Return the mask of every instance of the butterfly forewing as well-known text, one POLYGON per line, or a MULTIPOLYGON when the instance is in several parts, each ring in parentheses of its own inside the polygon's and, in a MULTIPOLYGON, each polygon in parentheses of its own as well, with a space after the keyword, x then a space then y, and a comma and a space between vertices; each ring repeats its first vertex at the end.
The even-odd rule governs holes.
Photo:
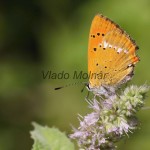
POLYGON ((89 81, 91 87, 99 87, 102 85, 116 85, 120 83, 125 82, 132 76, 133 72, 134 64, 136 64, 139 60, 135 53, 137 47, 135 43, 119 26, 109 19, 101 15, 96 15, 92 22, 89 38, 88 57, 88 72, 90 76, 89 81))

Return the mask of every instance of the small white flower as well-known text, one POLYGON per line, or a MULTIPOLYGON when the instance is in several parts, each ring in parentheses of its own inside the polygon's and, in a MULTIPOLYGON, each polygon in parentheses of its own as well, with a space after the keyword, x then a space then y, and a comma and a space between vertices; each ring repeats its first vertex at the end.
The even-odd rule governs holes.
POLYGON ((73 135, 72 133, 70 136, 70 137, 74 139, 74 138, 78 138, 82 136, 83 136, 83 134, 84 132, 76 130, 73 135))
POLYGON ((89 114, 86 116, 85 116, 84 120, 86 124, 90 126, 90 125, 94 124, 98 121, 99 117, 100 116, 96 113, 94 112, 90 114, 89 114))
POLYGON ((127 134, 130 128, 130 126, 129 125, 125 119, 121 118, 120 123, 118 126, 119 126, 119 133, 122 134, 125 132, 127 134))

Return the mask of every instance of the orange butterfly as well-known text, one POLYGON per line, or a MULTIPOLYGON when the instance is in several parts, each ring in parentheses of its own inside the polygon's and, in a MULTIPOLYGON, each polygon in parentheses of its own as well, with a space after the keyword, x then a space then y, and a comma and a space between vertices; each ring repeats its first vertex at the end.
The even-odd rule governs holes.
POLYGON ((108 91, 114 92, 115 88, 117 86, 130 80, 133 75, 133 73, 134 65, 139 61, 139 57, 135 53, 138 48, 134 41, 130 38, 130 36, 115 23, 106 17, 100 14, 99 14, 94 17, 92 23, 89 36, 88 57, 88 66, 89 82, 88 87, 90 91, 92 91, 97 94, 103 94, 108 93, 108 91))

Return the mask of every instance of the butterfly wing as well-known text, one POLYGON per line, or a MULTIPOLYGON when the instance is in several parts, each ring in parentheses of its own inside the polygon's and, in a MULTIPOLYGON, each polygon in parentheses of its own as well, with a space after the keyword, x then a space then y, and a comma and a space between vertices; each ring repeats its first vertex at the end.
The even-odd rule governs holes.
POLYGON ((94 19, 93 20, 90 31, 89 39, 88 56, 88 72, 90 76, 89 80, 90 86, 91 87, 99 87, 102 85, 116 85, 125 82, 130 79, 133 74, 133 70, 134 66, 139 60, 135 53, 137 47, 135 43, 119 26, 109 19, 101 15, 96 15, 94 19))

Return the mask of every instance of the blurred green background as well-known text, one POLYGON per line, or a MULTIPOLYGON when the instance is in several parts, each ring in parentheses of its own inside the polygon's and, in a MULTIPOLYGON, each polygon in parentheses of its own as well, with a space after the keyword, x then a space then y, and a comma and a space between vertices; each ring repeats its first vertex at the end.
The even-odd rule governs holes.
MULTIPOLYGON (((72 78, 65 80, 61 80, 43 79, 42 74, 42 69, 46 72, 50 70, 54 72, 59 72, 64 71, 70 73, 76 70, 78 71, 82 70, 87 72, 87 58, 88 36, 92 19, 97 13, 101 13, 113 20, 129 33, 136 42, 140 48, 138 54, 142 60, 136 65, 134 78, 131 83, 140 85, 146 82, 149 84, 150 76, 150 41, 150 0, 128 0, 124 1, 116 0, 61 0, 50 1, 44 0, 1 0, 0 3, 0 84, 0 150, 31 150, 32 141, 29 132, 32 128, 31 122, 35 121, 43 125, 55 126, 68 134, 72 133, 70 123, 77 127, 78 123, 77 114, 85 115, 89 110, 84 99, 87 94, 87 89, 82 93, 80 92, 83 86, 71 86, 58 91, 52 90, 58 86, 65 85, 70 83, 81 82, 81 80, 73 80, 72 78)), ((150 150, 150 110, 143 110, 138 113, 139 120, 141 121, 141 129, 121 142, 118 149, 123 150, 150 150)), ((146 101, 146 106, 150 106, 150 98, 148 97, 146 101)))

